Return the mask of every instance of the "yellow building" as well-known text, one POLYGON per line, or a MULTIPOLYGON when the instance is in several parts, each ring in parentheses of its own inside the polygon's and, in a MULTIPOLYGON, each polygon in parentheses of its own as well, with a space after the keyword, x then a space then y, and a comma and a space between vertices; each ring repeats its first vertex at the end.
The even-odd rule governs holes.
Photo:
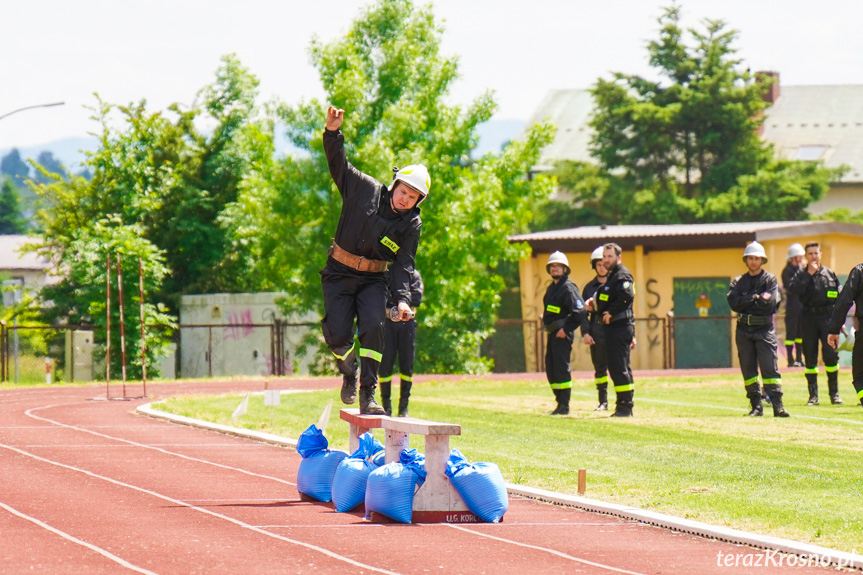
MULTIPOLYGON (((522 316, 527 321, 539 320, 543 297, 550 280, 545 268, 548 256, 558 249, 569 258, 572 280, 581 288, 595 276, 589 262, 591 251, 607 242, 615 242, 623 248, 622 262, 633 274, 636 284, 635 314, 637 346, 632 355, 632 368, 637 369, 658 369, 676 367, 726 367, 738 365, 733 335, 734 321, 725 296, 730 279, 747 271, 741 257, 747 244, 755 240, 764 245, 768 258, 765 269, 779 278, 787 262, 787 248, 793 243, 820 242, 823 254, 822 264, 832 268, 843 281, 853 266, 863 261, 863 225, 830 222, 757 222, 751 223, 663 225, 591 226, 510 236, 509 242, 526 242, 532 247, 532 256, 520 262, 520 281, 522 316)), ((544 336, 531 337, 525 330, 525 351, 528 371, 542 371, 544 336)), ((592 370, 587 346, 582 344, 578 332, 572 358, 572 370, 592 370)), ((779 319, 777 329, 780 342, 784 339, 784 323, 779 319)))

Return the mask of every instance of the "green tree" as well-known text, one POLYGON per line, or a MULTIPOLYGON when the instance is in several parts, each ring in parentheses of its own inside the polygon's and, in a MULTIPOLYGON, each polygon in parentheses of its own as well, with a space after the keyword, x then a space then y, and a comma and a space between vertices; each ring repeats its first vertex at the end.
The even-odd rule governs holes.
POLYGON ((51 151, 41 151, 35 163, 42 168, 35 171, 34 178, 37 182, 46 183, 50 180, 43 172, 59 175, 65 177, 67 172, 60 160, 55 157, 51 151))
POLYGON ((200 91, 193 107, 172 104, 166 111, 149 111, 145 101, 127 106, 110 105, 100 100, 93 116, 101 126, 99 149, 89 154, 84 164, 89 177, 74 175, 65 177, 37 165, 41 178, 33 186, 42 203, 37 217, 49 243, 65 250, 75 238, 75 230, 89 228, 106 216, 120 225, 139 226, 144 237, 164 253, 168 272, 155 297, 176 312, 181 294, 241 291, 259 288, 255 277, 246 273, 246 254, 235 254, 229 238, 232 229, 222 222, 228 207, 237 201, 239 187, 252 163, 270 161, 273 149, 272 123, 256 117, 257 80, 233 55, 224 57, 214 82, 200 91))
POLYGON ((27 228, 27 222, 21 212, 21 203, 17 188, 9 178, 3 178, 0 188, 0 235, 22 234, 26 232, 27 228))
MULTIPOLYGON (((675 5, 664 9, 659 40, 648 43, 649 62, 661 79, 655 82, 639 76, 617 73, 610 79, 599 79, 592 90, 596 106, 590 125, 596 131, 590 147, 601 168, 626 185, 609 188, 632 190, 625 202, 619 204, 618 222, 627 223, 665 223, 704 221, 806 219, 805 206, 820 198, 837 172, 818 165, 776 160, 772 147, 760 138, 757 131, 762 122, 765 104, 761 97, 771 80, 758 81, 748 70, 742 70, 733 45, 737 34, 720 21, 706 19, 703 31, 689 29, 693 41, 689 46, 679 25, 680 8, 675 5), (758 197, 765 191, 770 198, 758 197)), ((608 206, 621 198, 601 196, 599 213, 614 213, 608 206)))
POLYGON ((30 173, 30 168, 26 162, 22 159, 18 148, 13 148, 9 153, 0 160, 0 174, 5 175, 12 179, 16 186, 23 186, 30 173))
MULTIPOLYGON (((109 280, 111 284, 111 346, 110 365, 111 373, 120 378, 122 361, 117 260, 119 259, 123 282, 124 321, 127 368, 127 378, 140 379, 142 375, 141 350, 139 264, 142 268, 145 298, 147 294, 158 293, 167 271, 163 252, 143 237, 143 229, 137 225, 123 225, 116 216, 100 220, 89 226, 72 231, 68 245, 58 251, 56 247, 44 251, 65 273, 58 283, 44 287, 40 295, 44 302, 54 302, 51 306, 42 306, 42 319, 51 323, 62 321, 73 324, 93 325, 96 329, 96 337, 103 342, 107 340, 108 315, 107 298, 109 280)), ((161 356, 175 323, 163 306, 144 300, 145 338, 148 376, 158 377, 155 359, 161 356)))
POLYGON ((321 143, 326 103, 346 109, 345 133, 349 160, 360 170, 387 182, 395 164, 426 163, 432 175, 431 194, 422 207, 423 226, 416 265, 423 275, 426 291, 421 318, 417 368, 426 372, 486 370, 489 364, 478 356, 479 342, 492 332, 504 282, 497 268, 501 261, 517 261, 528 248, 507 243, 506 235, 524 230, 533 216, 532 208, 551 191, 548 178, 529 180, 524 177, 553 135, 551 126, 536 126, 522 142, 512 142, 498 155, 489 155, 472 164, 466 159, 478 140, 476 125, 491 118, 495 105, 487 93, 465 108, 447 105, 446 96, 457 75, 457 60, 440 55, 441 30, 429 8, 417 8, 408 0, 378 0, 355 21, 345 37, 327 45, 314 40, 310 55, 321 76, 327 102, 315 101, 278 108, 291 143, 305 153, 274 162, 257 163, 241 186, 243 191, 231 218, 236 244, 271 257, 261 258, 256 273, 292 295, 286 305, 293 311, 321 310, 322 300, 319 275, 337 223, 341 201, 329 175, 321 143), (264 219, 259 216, 261 205, 271 208, 264 219))

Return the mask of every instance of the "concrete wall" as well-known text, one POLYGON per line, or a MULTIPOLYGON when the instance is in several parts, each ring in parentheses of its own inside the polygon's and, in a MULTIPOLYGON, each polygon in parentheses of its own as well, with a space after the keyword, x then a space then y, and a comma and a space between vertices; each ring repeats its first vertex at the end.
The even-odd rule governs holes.
MULTIPOLYGON (((284 317, 275 301, 285 295, 280 293, 256 293, 252 294, 225 294, 191 295, 182 297, 180 311, 181 336, 180 343, 180 374, 183 378, 234 375, 270 375, 274 357, 271 348, 272 331, 270 327, 276 318, 293 323, 317 323, 320 319, 315 313, 300 317, 284 317)), ((288 329, 286 345, 283 353, 287 359, 290 371, 306 373, 313 358, 297 357, 294 352, 302 337, 319 331, 317 325, 306 327, 293 327, 288 329)))

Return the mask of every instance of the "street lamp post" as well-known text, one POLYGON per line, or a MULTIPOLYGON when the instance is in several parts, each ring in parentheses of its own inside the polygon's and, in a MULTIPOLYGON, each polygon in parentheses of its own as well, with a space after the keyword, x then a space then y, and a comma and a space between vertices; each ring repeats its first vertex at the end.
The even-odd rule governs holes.
POLYGON ((0 116, 0 120, 7 117, 19 112, 30 109, 36 108, 40 108, 57 106, 64 105, 64 102, 53 102, 55 103, 41 104, 33 105, 20 108, 7 113, 0 116))

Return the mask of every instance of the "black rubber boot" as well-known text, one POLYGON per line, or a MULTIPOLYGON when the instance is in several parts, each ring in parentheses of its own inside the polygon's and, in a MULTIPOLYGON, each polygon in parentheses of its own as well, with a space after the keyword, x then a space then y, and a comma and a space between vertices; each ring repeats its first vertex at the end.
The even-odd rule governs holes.
POLYGON ((552 388, 553 393, 555 397, 556 404, 555 409, 551 412, 548 413, 551 415, 558 415, 560 408, 560 390, 556 388, 552 388))
POLYGON ((772 400, 772 404, 774 417, 781 417, 783 418, 791 416, 784 408, 782 399, 783 393, 780 384, 766 384, 765 388, 772 400))
POLYGON ((809 373, 805 374, 807 382, 809 397, 807 404, 811 406, 819 404, 817 378, 817 374, 809 373))
POLYGON ((385 381, 387 382, 380 381, 379 384, 380 389, 381 405, 385 411, 387 416, 392 416, 391 390, 391 381, 385 381))
POLYGON ((558 415, 569 415, 569 403, 571 395, 571 389, 560 389, 558 396, 558 406, 556 410, 551 414, 558 415))
POLYGON ((827 373, 828 387, 831 403, 832 404, 844 404, 838 393, 838 371, 832 371, 827 373))
POLYGON ((410 394, 412 386, 412 382, 408 382, 402 381, 400 384, 400 393, 398 411, 398 417, 409 417, 408 409, 410 394))
POLYGON ((745 386, 747 397, 749 399, 751 408, 750 412, 746 415, 756 417, 763 416, 762 397, 760 386, 756 383, 745 386))
POLYGON ((341 399, 343 403, 349 405, 354 403, 357 397, 357 393, 359 370, 359 366, 354 348, 350 348, 343 359, 337 359, 336 362, 338 371, 343 375, 343 383, 341 389, 341 399))
POLYGON ((598 398, 598 405, 593 411, 607 411, 608 409, 607 388, 607 384, 597 384, 598 398))
POLYGON ((632 417, 634 404, 633 400, 634 394, 631 390, 626 392, 621 392, 617 394, 616 407, 614 413, 612 413, 611 417, 632 417))
POLYGON ((786 345, 787 367, 790 368, 795 366, 794 353, 794 347, 793 342, 792 344, 786 345))
POLYGON ((349 405, 355 403, 357 396, 358 376, 355 371, 353 375, 343 374, 343 383, 341 389, 341 399, 343 403, 349 405))
POLYGON ((802 343, 795 343, 796 353, 795 360, 797 368, 803 365, 802 356, 802 343))
POLYGON ((384 408, 377 404, 374 398, 375 392, 375 386, 366 386, 359 389, 359 399, 360 415, 386 415, 384 408))

